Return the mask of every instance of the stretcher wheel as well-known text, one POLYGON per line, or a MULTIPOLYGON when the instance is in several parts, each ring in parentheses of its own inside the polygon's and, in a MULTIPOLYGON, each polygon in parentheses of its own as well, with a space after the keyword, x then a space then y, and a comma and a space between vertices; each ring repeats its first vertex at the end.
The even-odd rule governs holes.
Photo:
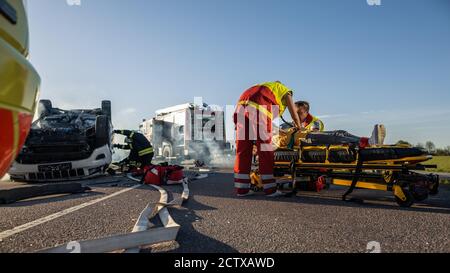
POLYGON ((250 189, 251 191, 256 192, 263 192, 264 190, 264 189, 257 186, 258 185, 251 184, 250 189))
POLYGON ((409 190, 403 189, 403 192, 406 198, 406 200, 402 200, 396 196, 395 197, 397 204, 401 207, 407 208, 411 207, 414 203, 415 199, 413 195, 409 190))
POLYGON ((434 182, 430 190, 429 194, 432 195, 437 195, 439 192, 439 188, 440 184, 438 179, 437 181, 434 182))
POLYGON ((426 192, 416 192, 416 191, 412 193, 415 200, 415 201, 420 202, 425 201, 429 196, 428 192, 424 193, 426 192))
POLYGON ((425 182, 424 184, 415 184, 411 185, 411 192, 413 196, 416 201, 421 202, 429 198, 429 191, 426 187, 426 186, 425 182))

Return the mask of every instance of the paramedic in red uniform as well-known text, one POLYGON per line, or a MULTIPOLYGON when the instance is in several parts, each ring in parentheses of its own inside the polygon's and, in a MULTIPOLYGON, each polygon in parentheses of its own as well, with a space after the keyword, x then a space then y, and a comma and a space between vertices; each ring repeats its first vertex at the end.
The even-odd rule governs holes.
POLYGON ((277 190, 276 182, 273 174, 274 162, 274 153, 272 145, 272 123, 273 119, 281 116, 287 107, 292 118, 295 127, 301 128, 301 123, 293 99, 293 91, 278 81, 260 84, 252 87, 243 93, 240 98, 234 116, 234 120, 236 127, 236 160, 234 169, 235 177, 235 186, 236 192, 239 197, 245 197, 255 193, 250 190, 251 182, 250 174, 251 170, 253 145, 256 141, 259 159, 259 170, 264 186, 264 191, 267 196, 272 197, 282 196, 283 194, 277 190))

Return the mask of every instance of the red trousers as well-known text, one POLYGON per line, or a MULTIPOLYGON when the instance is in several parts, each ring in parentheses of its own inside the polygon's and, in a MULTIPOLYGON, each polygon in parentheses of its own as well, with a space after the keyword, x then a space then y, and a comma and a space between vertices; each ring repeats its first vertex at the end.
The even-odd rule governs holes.
POLYGON ((277 185, 273 175, 274 161, 274 153, 272 145, 272 123, 271 119, 261 112, 248 106, 238 106, 234 119, 236 127, 236 146, 237 152, 234 170, 235 176, 235 189, 237 194, 245 194, 249 192, 251 184, 250 174, 252 165, 253 151, 253 145, 257 146, 259 161, 259 170, 264 186, 264 190, 267 195, 276 192, 277 185))

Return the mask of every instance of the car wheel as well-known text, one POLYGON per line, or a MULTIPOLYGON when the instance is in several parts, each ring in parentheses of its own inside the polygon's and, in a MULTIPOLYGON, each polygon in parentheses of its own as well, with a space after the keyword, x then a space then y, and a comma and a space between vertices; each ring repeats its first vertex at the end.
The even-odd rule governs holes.
POLYGON ((101 115, 103 116, 98 116, 96 119, 95 131, 96 141, 96 147, 98 148, 103 146, 109 144, 110 138, 110 127, 109 129, 110 123, 109 119, 107 116, 101 115))
POLYGON ((40 118, 41 117, 45 116, 50 113, 53 108, 52 106, 52 102, 49 100, 40 100, 39 105, 38 113, 40 114, 40 118))
POLYGON ((105 101, 107 100, 103 101, 102 102, 102 109, 103 115, 106 115, 111 121, 112 117, 112 110, 111 101, 105 101))

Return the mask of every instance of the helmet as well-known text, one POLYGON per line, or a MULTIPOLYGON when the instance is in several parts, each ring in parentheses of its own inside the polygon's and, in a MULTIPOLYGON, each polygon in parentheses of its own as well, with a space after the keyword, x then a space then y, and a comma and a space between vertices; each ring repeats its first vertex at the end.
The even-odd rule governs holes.
POLYGON ((28 26, 26 18, 27 15, 22 1, 9 1, 10 5, 6 4, 7 14, 3 13, 5 6, 1 0, 2 12, 0 20, 0 83, 0 178, 5 174, 20 151, 27 137, 36 108, 36 102, 39 91, 40 78, 36 71, 27 60, 28 50, 28 26), (5 15, 6 21, 2 15, 5 15))

